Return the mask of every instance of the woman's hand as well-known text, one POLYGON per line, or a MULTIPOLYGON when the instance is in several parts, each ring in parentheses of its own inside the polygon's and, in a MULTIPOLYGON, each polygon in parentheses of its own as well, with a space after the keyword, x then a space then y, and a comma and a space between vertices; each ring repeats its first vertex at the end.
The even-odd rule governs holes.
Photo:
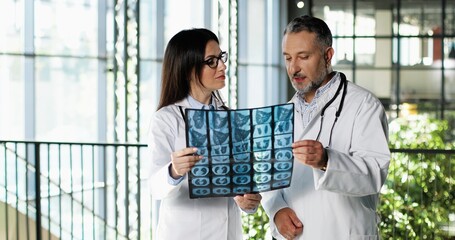
POLYGON ((263 197, 259 194, 244 194, 242 195, 238 195, 234 197, 234 199, 239 207, 244 210, 252 210, 258 207, 262 198, 263 197))
POLYGON ((184 148, 171 154, 171 176, 175 179, 177 179, 183 176, 188 172, 189 172, 194 165, 200 160, 204 157, 203 156, 195 155, 198 149, 196 148, 184 148))

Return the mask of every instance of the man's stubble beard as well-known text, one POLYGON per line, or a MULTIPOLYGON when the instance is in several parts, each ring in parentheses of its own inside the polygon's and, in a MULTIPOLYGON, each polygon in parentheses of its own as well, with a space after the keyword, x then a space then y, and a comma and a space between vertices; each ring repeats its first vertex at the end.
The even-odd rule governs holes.
MULTIPOLYGON (((325 79, 328 73, 327 74, 327 70, 324 66, 320 66, 319 69, 319 73, 316 79, 315 80, 311 80, 308 84, 301 89, 298 89, 298 87, 293 81, 292 84, 293 86, 299 96, 303 97, 308 93, 316 90, 321 86, 325 79)), ((298 73, 296 74, 293 75, 295 76, 299 76, 300 74, 298 73)))

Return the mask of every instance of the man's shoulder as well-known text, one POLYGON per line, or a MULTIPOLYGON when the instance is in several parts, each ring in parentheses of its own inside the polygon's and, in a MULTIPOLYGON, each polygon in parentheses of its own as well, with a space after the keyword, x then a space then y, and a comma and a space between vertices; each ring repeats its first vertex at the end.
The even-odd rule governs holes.
POLYGON ((352 82, 348 82, 348 93, 350 93, 354 96, 356 96, 360 98, 370 97, 379 101, 379 100, 375 94, 370 90, 357 84, 352 82))

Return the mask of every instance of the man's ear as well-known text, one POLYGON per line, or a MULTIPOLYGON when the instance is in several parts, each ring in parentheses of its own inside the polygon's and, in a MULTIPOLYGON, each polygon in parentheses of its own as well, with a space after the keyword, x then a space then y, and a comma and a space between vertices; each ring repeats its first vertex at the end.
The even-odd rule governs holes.
POLYGON ((326 64, 330 64, 332 58, 334 54, 334 49, 332 47, 328 47, 325 52, 325 60, 326 64))

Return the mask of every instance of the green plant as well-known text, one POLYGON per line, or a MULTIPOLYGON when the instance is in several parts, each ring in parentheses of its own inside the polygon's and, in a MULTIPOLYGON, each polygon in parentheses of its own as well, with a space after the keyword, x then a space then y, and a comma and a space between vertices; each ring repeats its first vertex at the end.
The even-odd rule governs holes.
MULTIPOLYGON (((449 223, 451 214, 455 216, 455 190, 453 186, 455 169, 455 156, 440 154, 406 153, 393 153, 388 177, 381 193, 381 201, 378 211, 381 216, 380 231, 382 239, 449 239, 448 233, 443 229, 443 225, 449 223)), ((446 121, 429 118, 425 115, 396 119, 390 123, 390 149, 454 149, 454 143, 445 143, 446 136, 449 132, 449 127, 446 121)), ((243 230, 247 239, 266 239, 268 227, 268 218, 261 206, 255 214, 243 214, 243 230)))
MULTIPOLYGON (((443 227, 450 222, 450 215, 455 213, 455 193, 453 188, 455 167, 454 156, 442 154, 434 154, 410 153, 394 153, 390 164, 388 177, 382 191, 379 211, 381 218, 380 231, 383 239, 448 239, 448 234, 443 227)), ((453 149, 454 145, 445 141, 449 128, 446 121, 429 118, 426 114, 397 119, 390 123, 390 149, 453 149)))
POLYGON ((267 231, 269 228, 269 219, 267 215, 261 206, 260 206, 255 214, 243 214, 242 217, 243 223, 244 239, 264 240, 266 239, 267 231))

